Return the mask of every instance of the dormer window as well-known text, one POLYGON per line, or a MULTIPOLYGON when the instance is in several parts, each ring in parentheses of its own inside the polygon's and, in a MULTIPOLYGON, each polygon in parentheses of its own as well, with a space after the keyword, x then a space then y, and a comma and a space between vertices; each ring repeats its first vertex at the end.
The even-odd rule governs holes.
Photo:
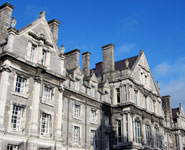
POLYGON ((144 106, 146 110, 147 108, 147 96, 144 96, 144 106))
POLYGON ((91 96, 94 97, 95 97, 95 86, 92 86, 91 89, 91 96))
POLYGON ((41 63, 42 65, 46 65, 46 50, 43 49, 42 52, 42 58, 41 63))
POLYGON ((134 102, 137 106, 138 102, 138 91, 134 91, 134 102))
POLYGON ((117 104, 121 103, 120 102, 120 88, 116 88, 117 96, 117 104))
POLYGON ((36 47, 37 46, 33 45, 31 46, 30 57, 30 61, 33 62, 34 62, 35 53, 36 47))
POLYGON ((80 90, 80 80, 76 79, 75 82, 75 90, 78 91, 80 90))

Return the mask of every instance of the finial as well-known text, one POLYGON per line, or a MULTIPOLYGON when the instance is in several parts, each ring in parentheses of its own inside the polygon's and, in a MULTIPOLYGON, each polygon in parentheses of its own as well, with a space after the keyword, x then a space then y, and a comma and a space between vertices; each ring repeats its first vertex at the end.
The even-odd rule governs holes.
POLYGON ((61 45, 60 51, 61 49, 61 54, 63 55, 65 51, 65 49, 64 45, 61 45))
POLYGON ((40 12, 40 17, 45 17, 45 11, 41 11, 43 12, 40 12))
POLYGON ((129 66, 129 62, 127 58, 125 61, 125 66, 128 70, 129 66))
POLYGON ((16 24, 16 20, 14 16, 11 21, 11 27, 14 28, 16 24))
POLYGON ((144 50, 142 48, 140 51, 140 54, 143 54, 144 52, 144 50))
POLYGON ((160 91, 159 83, 157 80, 157 87, 160 91))

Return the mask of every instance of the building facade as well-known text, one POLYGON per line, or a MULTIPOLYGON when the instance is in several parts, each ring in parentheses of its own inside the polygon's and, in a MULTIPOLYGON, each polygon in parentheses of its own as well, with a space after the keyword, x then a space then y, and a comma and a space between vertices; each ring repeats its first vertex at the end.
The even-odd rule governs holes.
POLYGON ((83 66, 81 70, 79 63, 80 50, 77 49, 64 53, 65 49, 63 44, 59 50, 57 45, 58 35, 58 30, 60 22, 55 19, 47 21, 45 17, 45 12, 41 12, 39 18, 27 26, 18 31, 15 27, 16 19, 11 15, 14 8, 10 3, 5 3, 0 8, 0 150, 120 150, 124 149, 133 150, 144 149, 185 150, 185 115, 181 104, 179 108, 171 109, 171 103, 170 96, 161 96, 158 84, 154 82, 150 68, 143 50, 136 56, 132 57, 116 62, 114 60, 114 44, 109 44, 102 47, 103 58, 103 62, 97 63, 95 69, 90 69, 90 52, 86 52, 82 54, 83 60, 83 66))

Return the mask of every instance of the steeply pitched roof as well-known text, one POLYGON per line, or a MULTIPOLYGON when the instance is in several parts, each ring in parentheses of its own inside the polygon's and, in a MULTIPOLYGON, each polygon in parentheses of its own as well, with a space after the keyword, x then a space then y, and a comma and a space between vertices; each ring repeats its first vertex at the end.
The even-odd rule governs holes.
POLYGON ((172 117, 174 121, 177 121, 177 112, 179 112, 179 108, 176 108, 172 109, 172 117))
MULTIPOLYGON (((115 62, 115 70, 124 70, 126 66, 125 65, 125 61, 128 59, 129 63, 129 68, 131 69, 133 66, 138 57, 139 56, 133 56, 135 57, 131 57, 126 59, 115 62)), ((91 70, 91 72, 94 71, 94 73, 98 76, 102 74, 103 72, 103 64, 104 63, 101 62, 97 63, 95 68, 91 70)))

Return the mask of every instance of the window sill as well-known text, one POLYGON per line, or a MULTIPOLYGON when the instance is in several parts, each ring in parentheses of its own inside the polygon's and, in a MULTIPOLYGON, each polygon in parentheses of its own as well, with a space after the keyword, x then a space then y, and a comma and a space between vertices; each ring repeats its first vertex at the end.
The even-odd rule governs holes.
POLYGON ((51 137, 49 136, 40 135, 40 138, 47 139, 51 139, 51 137))
POLYGON ((97 125, 99 123, 91 121, 89 122, 92 124, 97 125))
POLYGON ((78 117, 74 117, 73 115, 73 119, 80 121, 83 121, 78 117))
POLYGON ((12 94, 23 98, 28 99, 28 94, 23 94, 13 91, 12 90, 12 94))
POLYGON ((54 106, 53 102, 47 102, 43 100, 42 99, 41 103, 46 105, 54 107, 54 106))

